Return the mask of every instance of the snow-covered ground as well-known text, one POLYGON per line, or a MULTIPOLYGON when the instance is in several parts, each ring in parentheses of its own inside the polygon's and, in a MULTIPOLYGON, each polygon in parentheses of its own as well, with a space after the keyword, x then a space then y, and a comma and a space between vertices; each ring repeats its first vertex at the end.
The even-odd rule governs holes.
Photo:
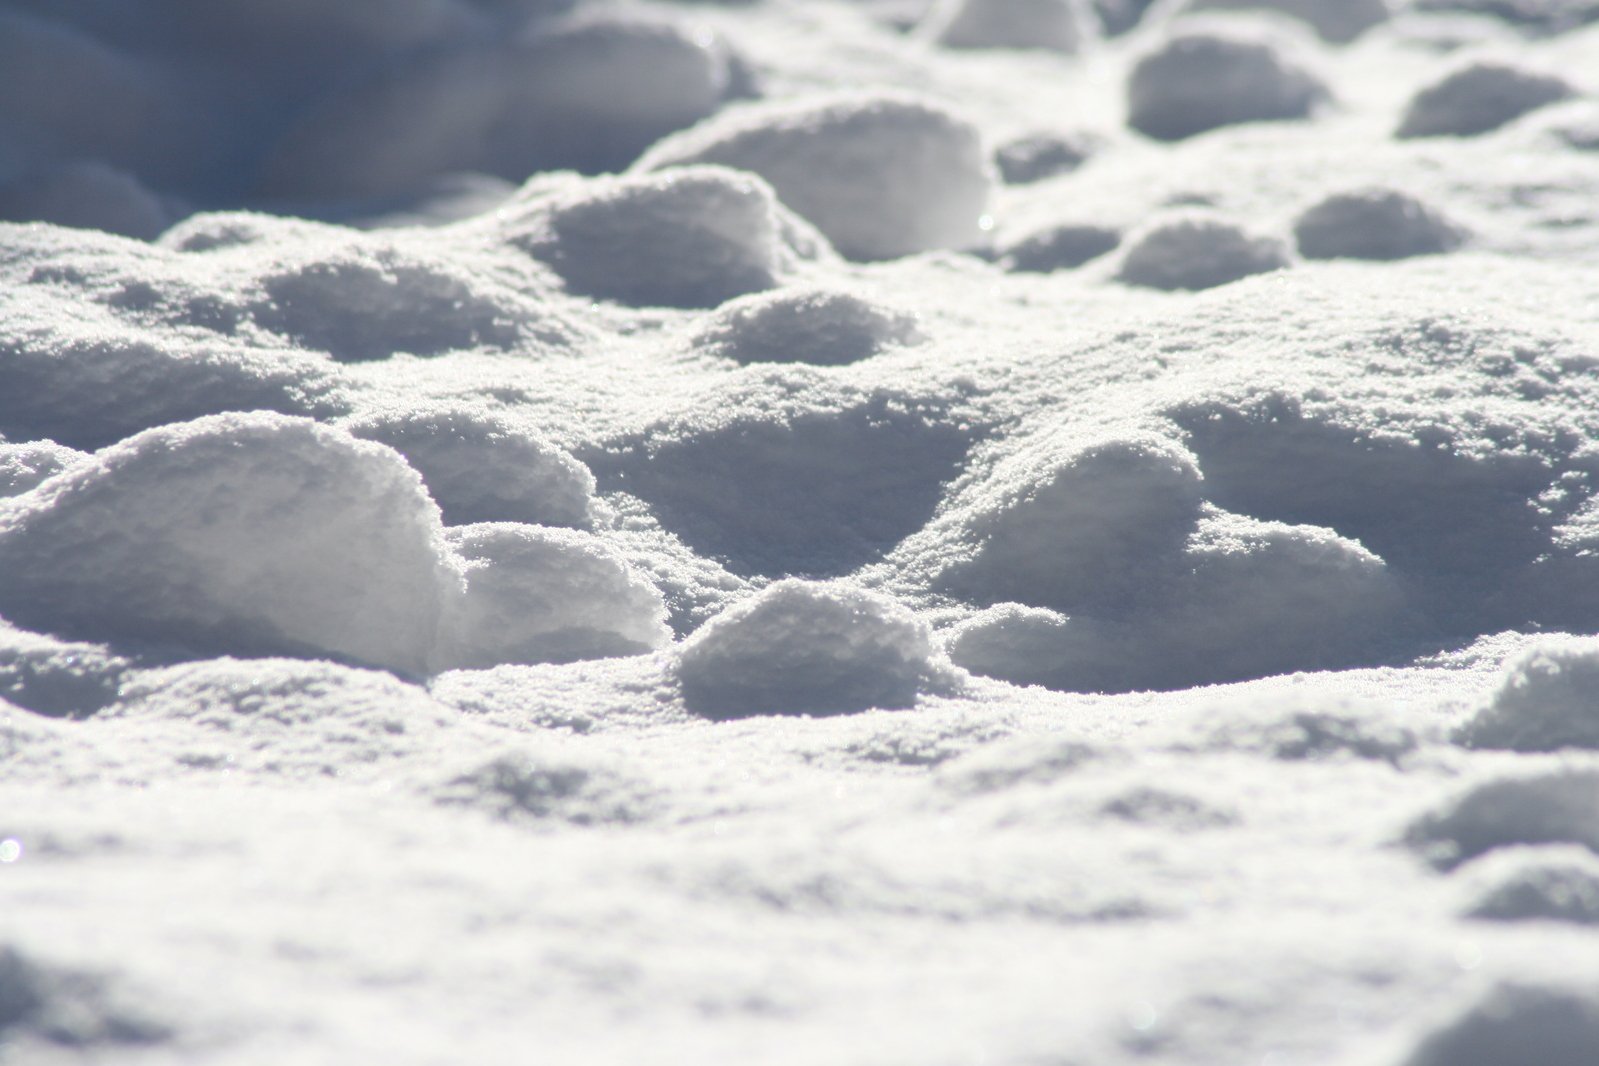
POLYGON ((1595 1066, 1599 1052, 1599 5, 1585 0, 779 0, 614 5, 590 0, 0 0, 0 218, 0 366, 0 1059, 22 1063, 835 1063, 880 1066, 1595 1066))

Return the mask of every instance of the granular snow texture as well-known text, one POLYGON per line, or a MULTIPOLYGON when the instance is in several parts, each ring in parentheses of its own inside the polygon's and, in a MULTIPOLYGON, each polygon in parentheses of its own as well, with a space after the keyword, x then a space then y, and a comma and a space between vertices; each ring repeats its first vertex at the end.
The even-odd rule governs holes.
POLYGON ((871 1066, 1594 1066, 1599 1054, 1599 4, 1521 0, 0 0, 0 746, 0 1061, 35 1063, 847 1063, 871 1066))

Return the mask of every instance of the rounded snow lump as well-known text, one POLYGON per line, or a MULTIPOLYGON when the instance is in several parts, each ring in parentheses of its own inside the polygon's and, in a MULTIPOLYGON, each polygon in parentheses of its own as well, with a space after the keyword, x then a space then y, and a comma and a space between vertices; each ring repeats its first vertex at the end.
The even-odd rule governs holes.
POLYGON ((1567 748, 1599 749, 1599 637, 1549 638, 1539 642, 1509 663, 1499 688, 1490 701, 1461 730, 1457 738, 1468 747, 1544 752, 1567 748))
POLYGON ((882 260, 934 249, 967 247, 981 243, 981 222, 995 177, 976 128, 937 105, 903 95, 863 95, 753 107, 722 115, 660 142, 642 157, 638 167, 651 169, 695 163, 714 163, 754 172, 769 182, 783 203, 814 224, 845 257, 858 260, 882 260))
POLYGON ((400 452, 421 475, 448 523, 458 525, 486 522, 514 522, 586 528, 592 525, 595 481, 587 467, 556 446, 490 413, 456 409, 387 411, 358 418, 344 426, 355 436, 384 444, 400 452))
POLYGON ((1000 264, 1010 271, 1044 273, 1074 268, 1113 250, 1120 244, 1121 235, 1116 229, 1090 224, 1063 224, 1028 235, 1003 249, 1000 264))
POLYGON ((1423 203, 1402 192, 1384 188, 1367 188, 1332 194, 1304 212, 1295 223, 1295 235, 1300 253, 1309 259, 1348 258, 1374 260, 1392 260, 1411 256, 1443 253, 1455 249, 1465 240, 1466 232, 1423 203))
POLYGON ((1499 848, 1538 844, 1577 844, 1599 854, 1599 821, 1593 814, 1599 807, 1599 768, 1573 766, 1531 775, 1502 777, 1479 784, 1444 807, 1416 821, 1406 833, 1407 842, 1438 868, 1449 869, 1499 848))
POLYGON ((677 671, 686 705, 707 717, 723 720, 765 714, 831 715, 878 708, 912 707, 933 655, 928 630, 907 610, 891 600, 848 585, 790 579, 776 583, 757 596, 719 614, 687 639, 678 657, 677 671))
POLYGON ((921 28, 928 38, 948 47, 981 49, 994 48, 1039 49, 1075 54, 1091 38, 1094 15, 1083 0, 942 0, 934 5, 921 28))
POLYGON ((1405 1066, 1505 1066, 1512 1063, 1537 1064, 1541 1066, 1589 1066, 1599 1060, 1599 1002, 1590 991, 1522 984, 1497 985, 1459 1017, 1425 1038, 1405 1061, 1405 1066))
POLYGON ((508 240, 550 265, 574 293, 641 306, 713 307, 731 298, 775 287, 803 259, 817 256, 821 242, 778 204, 771 188, 761 178, 718 167, 691 167, 663 173, 596 180, 546 203, 536 201, 526 208, 526 217, 509 221, 508 240))
POLYGON ((441 546, 440 516, 414 471, 393 451, 308 420, 266 413, 220 415, 149 430, 99 452, 0 510, 0 614, 30 628, 88 637, 168 640, 211 652, 329 655, 401 670, 421 671, 432 648, 442 602, 461 582, 441 546))
POLYGON ((1164 46, 1137 62, 1128 81, 1128 122, 1136 130, 1160 140, 1177 140, 1222 126, 1251 122, 1306 118, 1329 94, 1320 80, 1289 56, 1284 48, 1268 40, 1208 31, 1190 31, 1173 36, 1164 46))
POLYGON ((1492 131, 1530 111, 1574 95, 1572 87, 1561 78, 1489 60, 1480 60, 1453 72, 1415 94, 1395 134, 1400 138, 1452 135, 1469 136, 1492 131))
POLYGON ((889 309, 852 293, 831 288, 788 288, 769 294, 756 294, 728 302, 694 338, 695 348, 745 364, 759 362, 800 362, 816 365, 842 365, 866 359, 893 345, 912 343, 921 338, 914 316, 889 309))
POLYGON ((1268 272, 1290 266, 1291 258, 1285 243, 1273 237, 1251 235, 1230 221, 1198 213, 1161 219, 1130 240, 1117 277, 1126 283, 1165 290, 1200 290, 1226 284, 1254 274, 1268 272))
POLYGON ((509 523, 486 523, 449 529, 447 537, 466 567, 467 593, 457 604, 440 644, 437 669, 486 668, 505 663, 564 662, 642 653, 670 641, 663 596, 651 582, 591 533, 509 523))
POLYGON ((1390 0, 1194 0, 1189 6, 1191 10, 1234 10, 1278 12, 1301 20, 1311 26, 1322 39, 1335 43, 1347 43, 1391 17, 1390 0))
POLYGON ((155 239, 172 221, 171 214, 156 196, 132 176, 96 161, 80 161, 27 173, 0 184, 0 219, 20 221, 42 221, 70 227, 96 229, 144 240, 155 239))

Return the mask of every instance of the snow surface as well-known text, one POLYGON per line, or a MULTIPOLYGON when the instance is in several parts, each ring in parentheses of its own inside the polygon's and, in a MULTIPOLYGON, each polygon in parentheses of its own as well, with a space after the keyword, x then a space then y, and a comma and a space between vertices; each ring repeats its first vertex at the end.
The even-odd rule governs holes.
POLYGON ((1594 1066, 1599 1049, 1599 4, 1559 0, 0 0, 0 418, 0 1061, 33 1063, 686 1062, 1114 1066, 1594 1066))

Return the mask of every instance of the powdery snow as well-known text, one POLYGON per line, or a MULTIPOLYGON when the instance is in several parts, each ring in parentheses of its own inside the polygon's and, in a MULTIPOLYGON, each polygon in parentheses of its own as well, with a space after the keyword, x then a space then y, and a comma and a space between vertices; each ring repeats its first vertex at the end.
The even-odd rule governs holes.
POLYGON ((0 746, 0 1060, 36 1063, 452 1062, 1195 1066, 1588 1066, 1599 1061, 1599 552, 1599 7, 1587 0, 361 0, 0 0, 0 746))

